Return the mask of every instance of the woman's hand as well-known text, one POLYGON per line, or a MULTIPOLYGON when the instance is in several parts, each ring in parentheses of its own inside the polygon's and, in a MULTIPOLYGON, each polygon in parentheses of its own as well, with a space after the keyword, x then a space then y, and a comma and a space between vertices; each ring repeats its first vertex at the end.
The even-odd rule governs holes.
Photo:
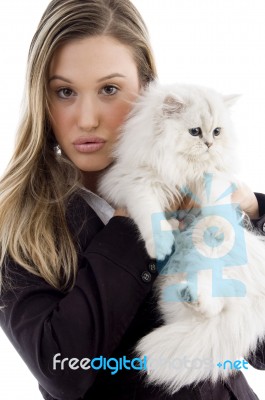
MULTIPOLYGON (((240 205, 241 210, 245 212, 251 219, 255 219, 259 218, 259 209, 257 200, 255 195, 252 191, 247 185, 242 183, 237 190, 233 193, 231 197, 232 203, 236 203, 240 205)), ((200 210, 200 206, 193 201, 190 197, 186 196, 183 200, 181 204, 176 207, 172 207, 172 211, 178 210, 182 210, 185 215, 186 218, 190 211, 192 215, 198 214, 200 210)), ((120 208, 116 209, 113 216, 118 216, 129 217, 127 209, 120 208)))
MULTIPOLYGON (((248 215, 250 219, 255 219, 259 218, 259 208, 257 199, 255 195, 251 189, 244 183, 240 183, 237 190, 232 194, 231 198, 231 202, 234 203, 239 204, 240 209, 248 215)), ((199 214, 200 210, 200 205, 195 203, 192 199, 186 196, 183 200, 180 206, 176 207, 175 209, 183 210, 183 212, 180 212, 180 221, 179 228, 184 229, 195 216, 199 214)), ((173 206, 172 209, 173 212, 173 206)))
MULTIPOLYGON (((259 208, 257 199, 255 195, 251 189, 244 183, 240 183, 237 190, 231 195, 231 202, 234 203, 239 204, 241 210, 245 212, 251 219, 255 219, 259 218, 259 208)), ((190 199, 191 198, 186 197, 181 205, 180 209, 187 210, 187 212, 192 209, 199 210, 200 206, 190 199)))
POLYGON ((167 211, 175 213, 176 211, 177 215, 177 220, 176 217, 170 218, 168 221, 171 225, 173 229, 177 229, 184 230, 194 219, 199 214, 201 209, 199 204, 196 203, 192 198, 187 195, 183 198, 181 203, 178 202, 174 205, 168 210, 167 211))
POLYGON ((242 183, 241 183, 237 190, 232 194, 232 203, 236 203, 240 205, 241 210, 245 212, 250 218, 251 219, 255 219, 259 218, 259 209, 257 200, 255 195, 252 191, 246 184, 242 183))

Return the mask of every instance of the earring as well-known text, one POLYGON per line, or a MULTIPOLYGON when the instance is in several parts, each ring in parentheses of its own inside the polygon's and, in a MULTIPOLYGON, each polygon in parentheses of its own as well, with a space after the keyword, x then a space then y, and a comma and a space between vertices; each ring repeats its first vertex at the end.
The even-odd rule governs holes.
POLYGON ((57 155, 61 155, 61 149, 59 144, 58 143, 55 147, 55 152, 57 155))

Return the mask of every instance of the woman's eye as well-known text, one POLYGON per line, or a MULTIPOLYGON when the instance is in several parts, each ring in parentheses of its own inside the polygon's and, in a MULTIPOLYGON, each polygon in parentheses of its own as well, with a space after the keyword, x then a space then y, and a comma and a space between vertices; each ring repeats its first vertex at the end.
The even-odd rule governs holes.
POLYGON ((221 128, 219 127, 218 127, 213 130, 213 134, 214 136, 218 136, 221 132, 221 128))
POLYGON ((67 88, 62 88, 56 91, 59 98, 63 99, 67 99, 71 97, 73 95, 73 91, 71 89, 67 88))
POLYGON ((105 95, 110 96, 115 95, 118 91, 119 89, 116 87, 112 85, 108 85, 106 86, 102 89, 102 93, 105 95))
POLYGON ((189 129, 189 133, 193 136, 199 136, 203 133, 202 132, 200 127, 195 128, 189 129))

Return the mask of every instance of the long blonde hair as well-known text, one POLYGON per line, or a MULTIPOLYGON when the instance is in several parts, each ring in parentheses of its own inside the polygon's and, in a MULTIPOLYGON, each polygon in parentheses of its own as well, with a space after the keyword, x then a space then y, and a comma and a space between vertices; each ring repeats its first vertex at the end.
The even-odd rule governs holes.
POLYGON ((140 82, 145 85, 156 77, 156 70, 146 27, 139 13, 129 0, 52 0, 48 6, 42 17, 31 44, 29 53, 26 86, 25 107, 18 131, 14 154, 0 183, 0 290, 3 286, 3 268, 9 257, 30 272, 43 278, 51 285, 60 290, 70 290, 74 283, 77 270, 77 249, 67 225, 65 215, 66 201, 76 189, 80 180, 79 172, 71 162, 58 154, 55 139, 49 122, 48 103, 48 69, 56 49, 61 45, 75 39, 89 36, 106 35, 113 37, 131 48, 138 70, 140 82))

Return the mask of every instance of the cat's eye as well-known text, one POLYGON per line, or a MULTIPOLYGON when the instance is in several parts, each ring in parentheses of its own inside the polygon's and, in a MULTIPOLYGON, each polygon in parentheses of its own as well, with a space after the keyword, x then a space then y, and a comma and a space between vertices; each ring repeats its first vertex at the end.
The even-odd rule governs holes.
POLYGON ((202 132, 200 127, 196 127, 198 128, 193 128, 189 129, 189 133, 193 136, 198 136, 202 135, 202 132))
POLYGON ((218 127, 213 130, 213 134, 214 136, 218 136, 221 132, 221 128, 219 127, 218 127))

